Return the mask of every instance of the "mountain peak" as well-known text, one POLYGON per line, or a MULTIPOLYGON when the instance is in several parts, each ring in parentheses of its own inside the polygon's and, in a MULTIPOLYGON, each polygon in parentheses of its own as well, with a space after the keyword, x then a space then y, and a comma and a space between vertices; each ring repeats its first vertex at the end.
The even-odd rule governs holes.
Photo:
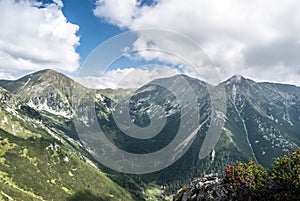
POLYGON ((209 84, 204 81, 194 78, 184 74, 177 74, 170 77, 168 77, 158 78, 153 80, 148 83, 148 84, 159 83, 171 83, 169 84, 173 83, 174 85, 174 81, 178 79, 182 79, 182 78, 184 79, 191 84, 193 83, 197 83, 204 86, 208 86, 209 84))
POLYGON ((58 73, 58 71, 51 69, 44 69, 36 72, 43 73, 58 73))
POLYGON ((43 88, 47 86, 49 86, 55 83, 58 84, 71 86, 74 82, 72 79, 65 75, 54 70, 49 69, 45 69, 45 70, 38 71, 31 74, 29 74, 21 78, 14 81, 1 80, 0 85, 0 86, 4 88, 12 93, 16 93, 18 94, 21 92, 22 95, 28 95, 29 92, 35 91, 35 89, 39 88, 43 88), (30 91, 26 91, 27 88, 30 91))
POLYGON ((54 77, 67 78, 67 76, 57 71, 50 69, 43 69, 45 70, 38 71, 28 75, 20 79, 22 79, 28 77, 54 77))
POLYGON ((237 83, 240 82, 245 79, 242 75, 237 74, 235 75, 234 75, 230 78, 226 81, 229 81, 237 83))
POLYGON ((222 83, 225 83, 225 85, 236 84, 240 84, 244 83, 245 85, 245 83, 249 84, 253 84, 256 82, 252 80, 244 77, 241 75, 235 75, 231 77, 222 83))

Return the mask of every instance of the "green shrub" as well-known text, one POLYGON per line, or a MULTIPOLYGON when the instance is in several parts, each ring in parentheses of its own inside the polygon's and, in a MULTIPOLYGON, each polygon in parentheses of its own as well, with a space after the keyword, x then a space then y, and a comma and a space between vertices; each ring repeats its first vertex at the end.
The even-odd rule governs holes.
POLYGON ((275 159, 275 160, 271 167, 267 171, 261 166, 256 164, 252 161, 246 163, 242 163, 238 162, 227 166, 225 170, 225 176, 224 183, 225 187, 229 190, 229 195, 231 199, 236 200, 300 200, 300 149, 291 153, 290 155, 289 151, 285 156, 275 159))
POLYGON ((266 178, 267 176, 266 171, 261 165, 256 165, 252 160, 247 163, 242 163, 238 162, 227 166, 225 170, 225 182, 226 186, 230 192, 231 199, 246 200, 250 198, 261 199, 262 197, 261 195, 264 190, 266 186, 266 178))
POLYGON ((269 180, 271 181, 270 184, 270 189, 271 189, 274 196, 274 199, 281 200, 296 200, 300 198, 300 148, 296 151, 292 152, 292 155, 288 152, 284 157, 275 159, 274 163, 273 164, 270 168, 268 172, 269 180))

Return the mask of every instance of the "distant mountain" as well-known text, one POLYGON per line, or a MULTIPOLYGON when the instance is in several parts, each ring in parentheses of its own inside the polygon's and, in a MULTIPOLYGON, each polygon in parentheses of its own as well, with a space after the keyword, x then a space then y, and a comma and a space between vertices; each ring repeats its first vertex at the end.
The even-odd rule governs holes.
POLYGON ((276 157, 282 156, 285 151, 296 149, 300 144, 300 135, 299 131, 300 125, 300 88, 295 86, 269 83, 255 83, 254 81, 240 77, 235 76, 220 85, 225 86, 228 99, 228 111, 227 116, 230 121, 227 121, 227 128, 234 134, 238 134, 233 126, 240 125, 239 128, 247 139, 248 147, 252 152, 252 156, 256 161, 264 166, 269 166, 273 159, 276 157))
POLYGON ((24 102, 31 107, 39 111, 43 111, 48 112, 52 114, 62 116, 68 118, 72 118, 71 103, 71 96, 72 90, 75 86, 75 82, 68 77, 60 73, 56 72, 52 70, 44 70, 26 76, 22 78, 15 81, 0 81, 0 85, 4 88, 20 98, 24 102))
MULTIPOLYGON (((22 117, 27 122, 26 116, 39 122, 62 138, 66 139, 70 146, 81 146, 74 124, 74 103, 71 99, 74 94, 79 97, 91 92, 90 102, 94 103, 98 122, 89 122, 89 115, 84 109, 80 120, 88 127, 99 122, 107 138, 116 146, 131 153, 151 153, 160 150, 171 143, 175 138, 182 121, 189 120, 184 123, 189 129, 187 135, 200 124, 201 126, 194 136, 182 140, 181 146, 176 146, 173 150, 175 155, 187 151, 182 157, 167 168, 150 174, 136 176, 126 175, 137 185, 149 184, 153 182, 159 185, 165 185, 169 191, 177 189, 192 178, 199 177, 202 173, 217 172, 222 175, 225 165, 238 160, 245 162, 251 159, 264 166, 268 167, 275 157, 282 156, 285 151, 295 149, 300 146, 300 88, 292 85, 269 83, 258 83, 240 76, 235 76, 215 86, 210 85, 205 82, 183 75, 179 75, 168 78, 162 78, 151 82, 134 91, 123 89, 113 90, 109 89, 101 90, 87 89, 62 74, 49 70, 45 70, 24 77, 15 81, 0 81, 0 85, 4 88, 1 93, 0 101, 3 108, 8 103, 24 113, 22 117), (127 135, 119 128, 114 119, 113 114, 124 109, 125 105, 129 105, 130 120, 140 127, 145 127, 151 124, 151 119, 163 122, 165 120, 166 124, 158 134, 148 139, 136 139, 127 135), (211 148, 210 154, 203 159, 199 160, 199 151, 206 138, 210 126, 215 117, 213 112, 217 112, 225 122, 220 138, 215 146, 211 148), (211 106, 214 96, 211 95, 220 91, 224 91, 223 102, 225 106, 225 111, 216 111, 211 106), (193 104, 190 110, 184 111, 184 104, 193 104), (191 145, 189 149, 185 150, 186 145, 191 145), (194 118, 196 112, 199 118, 194 118), (183 83, 178 85, 180 79, 183 83)), ((116 181, 129 189, 134 187, 128 185, 118 173, 102 167, 116 181)), ((11 128, 4 130, 8 133, 12 132, 11 128)), ((140 133, 141 137, 147 133, 140 133)))
MULTIPOLYGON (((223 175, 224 166, 238 160, 246 162, 251 159, 266 167, 270 165, 274 158, 281 156, 288 150, 295 150, 300 144, 300 135, 299 131, 300 125, 300 88, 295 86, 289 85, 270 83, 258 83, 240 76, 234 76, 226 81, 214 87, 202 81, 185 76, 181 76, 187 81, 192 88, 197 98, 200 115, 200 124, 208 120, 199 132, 192 145, 183 157, 168 168, 152 174, 144 176, 144 180, 157 181, 161 184, 167 184, 172 190, 174 185, 181 185, 189 179, 200 175, 204 172, 218 172, 223 175), (221 137, 209 156, 201 160, 198 159, 198 154, 208 130, 212 109, 210 105, 211 101, 210 91, 224 89, 225 93, 227 111, 225 115, 226 122, 223 128, 221 137)), ((113 124, 113 117, 106 121, 102 121, 102 124, 109 125, 111 130, 107 129, 107 133, 117 133, 118 138, 114 140, 119 147, 133 153, 141 153, 142 150, 147 153, 159 150, 169 144, 172 140, 177 131, 181 116, 180 117, 181 106, 176 100, 172 93, 160 85, 171 87, 172 83, 176 83, 177 76, 169 78, 164 78, 151 82, 137 90, 131 97, 131 117, 137 125, 146 126, 149 122, 149 115, 155 114, 155 109, 151 108, 151 102, 161 106, 168 120, 166 125, 162 131, 155 137, 145 140, 135 140, 127 136, 118 130, 117 126, 113 124)), ((185 89, 178 86, 178 91, 182 91, 183 95, 185 89)))

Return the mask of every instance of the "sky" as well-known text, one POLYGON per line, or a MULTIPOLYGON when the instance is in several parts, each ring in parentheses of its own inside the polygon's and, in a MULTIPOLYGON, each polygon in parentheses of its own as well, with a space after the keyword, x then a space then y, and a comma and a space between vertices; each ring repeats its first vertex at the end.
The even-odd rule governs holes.
POLYGON ((0 79, 15 79, 35 71, 45 69, 52 69, 68 75, 86 85, 99 88, 135 87, 156 78, 182 73, 211 82, 217 82, 214 76, 223 81, 236 74, 242 75, 256 81, 267 81, 294 84, 300 86, 300 3, 296 0, 254 0, 250 1, 226 0, 125 0, 0 0, 0 79), (104 49, 105 44, 113 44, 121 49, 122 57, 114 61, 108 69, 101 60, 106 58, 103 56, 113 54, 111 49, 104 49), (88 75, 84 65, 89 62, 94 57, 95 64, 88 75), (121 47, 117 40, 122 37, 126 41, 132 42, 121 47), (214 69, 209 71, 208 63, 202 59, 209 59, 214 69), (159 32, 138 31, 146 29, 163 30, 159 32), (95 48, 98 48, 98 57, 89 56, 95 54, 95 48), (124 37, 128 31, 135 31, 130 36, 124 37), (198 66, 197 72, 192 70, 190 66, 198 66))

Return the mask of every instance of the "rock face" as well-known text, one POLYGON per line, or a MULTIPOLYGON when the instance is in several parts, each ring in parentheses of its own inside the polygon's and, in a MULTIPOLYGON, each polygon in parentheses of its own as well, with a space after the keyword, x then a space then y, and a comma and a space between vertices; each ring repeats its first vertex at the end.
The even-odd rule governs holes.
POLYGON ((188 187, 184 187, 178 191, 176 195, 174 196, 173 201, 202 201, 211 200, 215 201, 222 200, 227 200, 228 198, 228 192, 222 185, 222 180, 218 178, 218 174, 214 173, 207 175, 204 176, 204 177, 196 179, 197 180, 192 181, 188 187))

